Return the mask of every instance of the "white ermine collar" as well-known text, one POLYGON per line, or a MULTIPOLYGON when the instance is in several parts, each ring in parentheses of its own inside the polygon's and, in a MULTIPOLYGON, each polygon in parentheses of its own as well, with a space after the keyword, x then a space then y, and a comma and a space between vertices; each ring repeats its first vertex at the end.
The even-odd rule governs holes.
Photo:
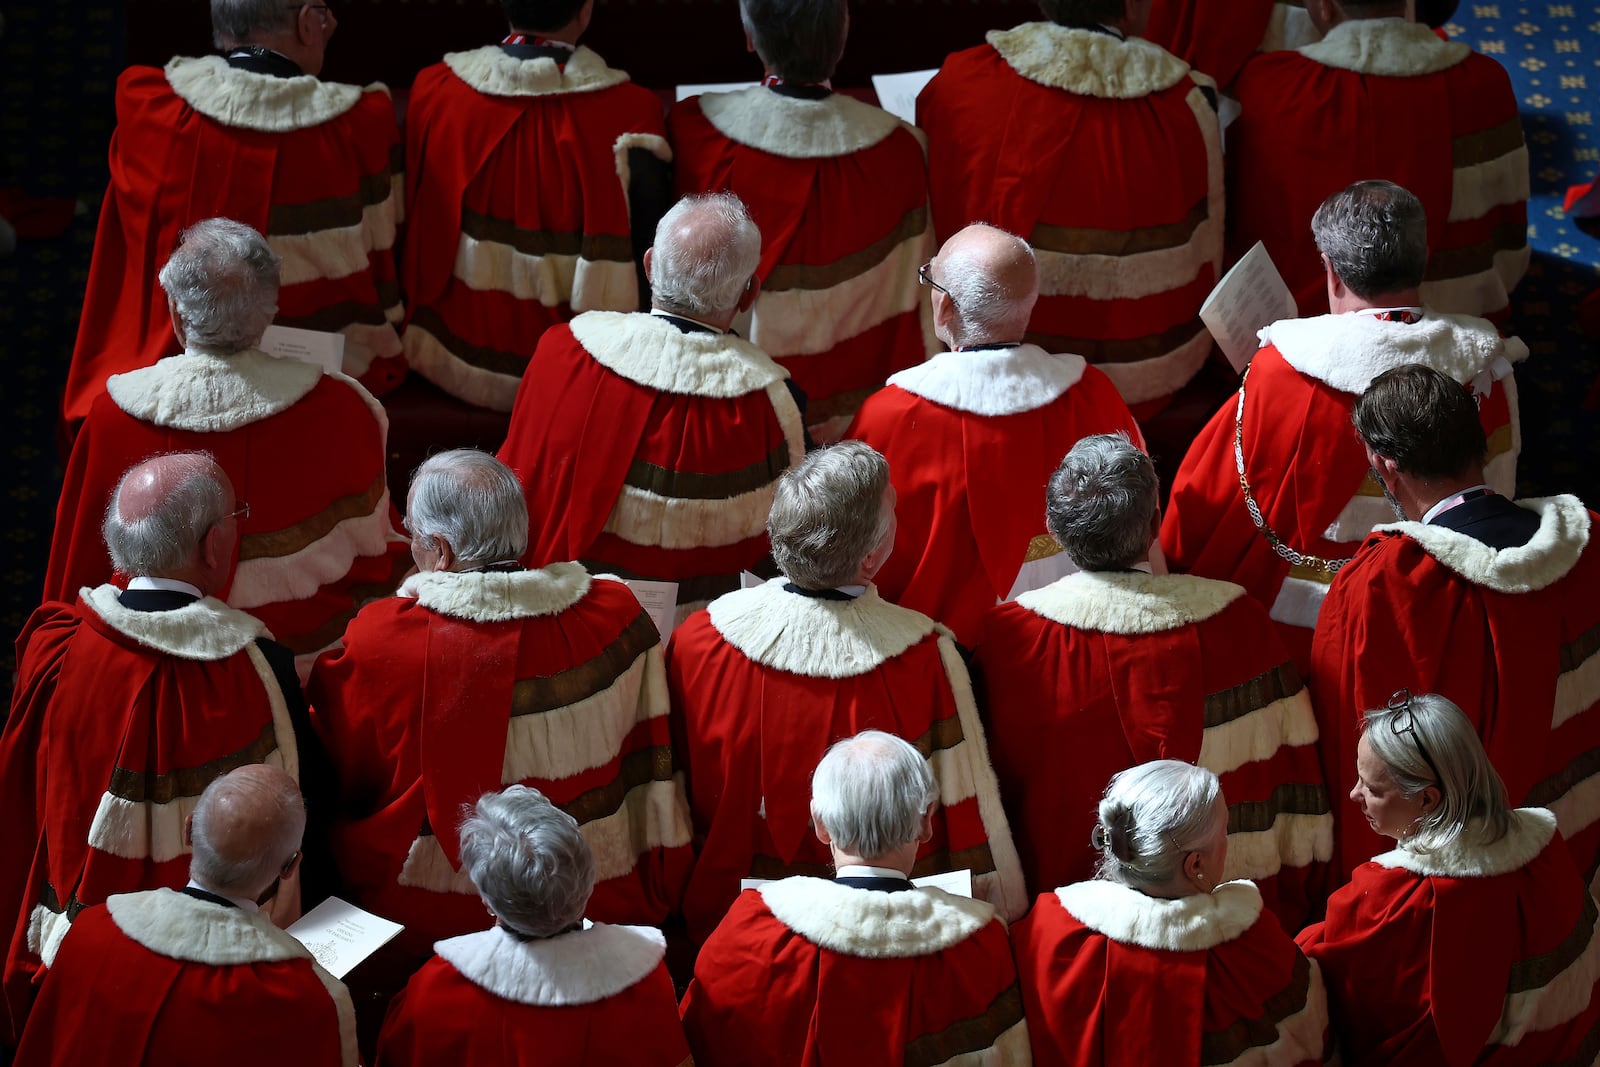
POLYGON ((474 622, 488 623, 559 614, 574 605, 585 596, 591 585, 590 575, 579 563, 562 561, 541 569, 504 572, 423 572, 408 577, 396 595, 415 598, 420 606, 443 615, 474 622))
POLYGON ((230 67, 221 56, 174 57, 163 71, 174 92, 201 114, 225 125, 275 133, 288 132, 318 126, 350 111, 367 91, 388 91, 382 84, 375 83, 364 90, 356 86, 324 81, 309 75, 283 78, 230 67))
POLYGON ((916 958, 947 949, 973 936, 995 918, 992 905, 929 888, 888 892, 844 886, 824 878, 792 877, 765 884, 758 889, 768 909, 779 922, 818 947, 857 958, 916 958))
POLYGON ((945 407, 986 417, 1006 416, 1045 407, 1070 390, 1082 377, 1087 362, 1076 354, 1049 354, 1036 345, 1026 344, 1013 348, 938 353, 926 361, 890 376, 887 383, 945 407))
POLYGON ((1187 575, 1155 576, 1143 573, 1099 572, 1077 572, 1039 589, 1027 591, 1016 598, 1017 603, 1038 615, 1061 624, 1083 630, 1129 635, 1158 633, 1192 625, 1215 616, 1246 592, 1237 584, 1187 575))
POLYGON ((523 59, 513 57, 498 46, 491 45, 469 51, 448 53, 442 59, 452 72, 470 87, 485 95, 514 97, 567 94, 596 91, 627 82, 630 78, 625 72, 609 68, 600 56, 585 46, 578 46, 563 66, 558 66, 554 59, 546 57, 523 59))
POLYGON ((195 432, 221 432, 238 428, 285 411, 314 389, 324 374, 320 368, 298 360, 275 358, 254 349, 225 356, 194 352, 163 358, 151 366, 107 378, 106 390, 118 407, 136 419, 160 426, 195 432))
POLYGON ((758 86, 734 92, 705 94, 699 97, 700 111, 714 128, 735 142, 782 157, 803 159, 836 157, 860 151, 879 143, 904 124, 887 112, 840 93, 814 100, 785 96, 758 86))
POLYGON ((1541 522, 1531 541, 1520 547, 1497 550, 1463 532, 1409 521, 1376 526, 1373 531, 1397 531, 1413 539, 1439 563, 1468 580, 1502 593, 1517 594, 1543 589, 1568 574, 1585 550, 1590 532, 1590 516, 1587 508, 1574 495, 1518 500, 1517 505, 1539 513, 1541 522))
POLYGON ((576 316, 569 325, 576 340, 598 363, 617 374, 646 387, 673 394, 727 398, 741 397, 787 378, 788 374, 757 346, 734 336, 682 331, 666 319, 644 313, 593 311, 576 316))
POLYGON ((1437 73, 1459 64, 1471 53, 1470 48, 1462 43, 1442 41, 1427 25, 1392 18, 1347 20, 1331 28, 1322 40, 1298 48, 1300 54, 1325 66, 1371 75, 1410 77, 1437 73))
POLYGON ((179 658, 203 662, 219 661, 240 652, 258 638, 270 637, 266 627, 252 616, 231 607, 210 596, 168 611, 135 611, 120 605, 117 586, 106 584, 92 589, 79 590, 82 601, 113 629, 142 645, 179 658))
POLYGON ((948 633, 928 617, 882 600, 874 586, 852 601, 837 601, 803 596, 783 590, 786 579, 779 577, 757 587, 735 591, 713 600, 708 609, 710 622, 723 639, 753 661, 768 668, 809 677, 844 678, 866 674, 935 632, 948 633))
POLYGON ((1360 314, 1339 314, 1276 321, 1260 332, 1261 341, 1272 344, 1294 369, 1345 393, 1361 394, 1378 374, 1405 363, 1421 362, 1465 384, 1503 358, 1514 363, 1527 357, 1526 345, 1514 338, 1503 340, 1488 321, 1476 317, 1428 312, 1419 323, 1388 322, 1360 314))
POLYGON ((166 889, 110 896, 105 904, 114 923, 128 938, 156 954, 172 959, 218 966, 243 965, 312 958, 310 953, 293 937, 277 929, 266 916, 194 898, 180 892, 166 889))
POLYGON ((990 31, 985 38, 1015 72, 1030 81, 1081 95, 1117 99, 1138 98, 1168 89, 1184 80, 1191 72, 1188 65, 1152 42, 1137 37, 1121 40, 1106 34, 1035 21, 1011 29, 990 31))
POLYGON ((1458 839, 1438 849, 1424 852, 1402 846, 1373 858, 1373 862, 1387 868, 1407 870, 1421 875, 1463 878, 1472 877, 1491 877, 1516 871, 1527 865, 1552 841, 1556 828, 1556 817, 1544 808, 1520 808, 1512 812, 1510 828, 1505 836, 1494 842, 1483 842, 1483 827, 1481 823, 1470 824, 1458 839))
POLYGON ((1250 881, 1225 882, 1209 894, 1199 894, 1173 899, 1156 898, 1116 883, 1094 880, 1058 888, 1055 892, 1063 908, 1084 925, 1117 942, 1163 951, 1204 951, 1233 940, 1249 930, 1263 910, 1260 892, 1250 881))
POLYGON ((664 958, 665 944, 663 933, 653 928, 596 924, 589 928, 541 940, 519 941, 499 927, 437 942, 434 951, 470 982, 502 999, 526 1005, 554 1007, 589 1004, 607 999, 631 987, 649 976, 664 958))

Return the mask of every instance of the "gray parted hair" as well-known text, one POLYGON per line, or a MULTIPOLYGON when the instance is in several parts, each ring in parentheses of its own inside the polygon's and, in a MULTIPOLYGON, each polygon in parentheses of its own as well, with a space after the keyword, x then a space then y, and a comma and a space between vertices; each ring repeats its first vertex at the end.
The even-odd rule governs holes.
POLYGON ((1428 786, 1437 785, 1441 799, 1432 811, 1423 814, 1416 830, 1399 841, 1401 846, 1418 854, 1436 850, 1457 841, 1469 827, 1482 828, 1484 845, 1500 839, 1509 831, 1511 815, 1504 783, 1491 763, 1470 720, 1452 701, 1435 694, 1417 694, 1409 697, 1411 733, 1396 731, 1405 724, 1405 709, 1375 708, 1364 713, 1364 733, 1373 752, 1387 767, 1399 790, 1409 798, 1428 786), (1437 781, 1417 745, 1421 743, 1439 771, 1437 781))
POLYGON ((254 34, 283 30, 291 27, 297 7, 280 0, 209 0, 213 33, 213 43, 219 48, 228 48, 247 41, 254 34))
POLYGON ((697 318, 726 316, 733 312, 760 264, 761 233, 738 197, 730 193, 710 193, 683 197, 662 217, 655 231, 649 280, 653 303, 661 309, 697 318))
POLYGON ((148 459, 124 472, 110 498, 102 524, 102 535, 114 568, 126 576, 161 576, 191 563, 205 534, 228 514, 226 496, 215 460, 207 452, 172 453, 165 456, 181 472, 158 507, 142 517, 130 519, 120 514, 123 488, 148 459))
POLYGON ((1098 820, 1090 843, 1102 853, 1096 876, 1143 891, 1168 889, 1179 880, 1185 855, 1206 845, 1213 831, 1214 806, 1221 789, 1215 773, 1177 760, 1156 760, 1120 772, 1112 778, 1098 808, 1098 820))
POLYGON ((554 805, 537 790, 516 784, 501 792, 483 794, 462 823, 459 834, 462 863, 482 898, 506 928, 527 937, 550 937, 581 921, 596 879, 594 859, 575 819, 554 805))
MULTIPOLYGON (((190 830, 191 850, 190 877, 213 891, 230 895, 254 897, 271 885, 302 841, 306 819, 304 801, 293 780, 284 775, 281 786, 264 793, 255 783, 241 780, 230 773, 215 777, 204 789, 193 812, 190 830), (256 823, 266 817, 277 831, 272 847, 254 848, 232 857, 223 854, 224 842, 241 829, 229 823, 242 819, 256 823)), ((242 836, 250 837, 248 828, 242 836)))
POLYGON ((280 260, 257 230, 226 218, 211 218, 194 224, 181 233, 178 248, 159 272, 159 280, 184 328, 187 347, 197 351, 226 355, 256 346, 277 312, 280 260))
POLYGON ((408 497, 407 529, 416 537, 438 536, 448 542, 458 561, 465 566, 481 566, 519 558, 528 546, 528 511, 523 491, 514 473, 496 458, 474 449, 465 448, 442 452, 427 459, 413 474, 408 497))
POLYGON ((793 81, 820 83, 831 78, 844 49, 848 24, 846 0, 740 0, 739 7, 742 24, 763 64, 775 74, 793 81))
POLYGON ((920 839, 923 816, 933 808, 938 796, 936 781, 926 759, 913 745, 894 735, 876 730, 867 730, 831 745, 813 774, 810 809, 813 818, 822 824, 840 851, 869 860, 884 856, 891 851, 920 839))
POLYGON ((1346 287, 1365 300, 1420 286, 1428 264, 1427 219, 1421 202, 1412 193, 1391 181, 1367 180, 1355 183, 1329 196, 1317 209, 1311 223, 1315 243, 1346 287))
POLYGON ((1158 505, 1158 481, 1151 459, 1121 433, 1084 436, 1070 449, 1048 483, 1046 497, 1046 526, 1080 571, 1124 570, 1148 550, 1152 541, 1151 524, 1158 505))
POLYGON ((883 497, 890 483, 888 460, 866 443, 852 440, 812 451, 779 478, 767 524, 773 559, 781 571, 796 585, 808 589, 825 589, 848 583, 855 577, 863 560, 885 538, 893 514, 883 508, 883 497))
MULTIPOLYGON (((1016 341, 1024 337, 1038 294, 1037 282, 1023 297, 1009 294, 972 244, 968 242, 938 256, 940 282, 956 307, 959 325, 955 342, 959 344, 1016 341)), ((1030 245, 1022 238, 986 223, 973 223, 1011 240, 1011 255, 1036 264, 1036 257, 1030 245)))

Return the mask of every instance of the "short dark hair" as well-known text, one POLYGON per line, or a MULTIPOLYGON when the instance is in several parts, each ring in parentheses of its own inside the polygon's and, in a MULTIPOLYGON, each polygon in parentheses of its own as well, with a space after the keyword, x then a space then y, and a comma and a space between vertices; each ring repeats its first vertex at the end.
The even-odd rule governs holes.
POLYGON ((1405 188, 1389 181, 1367 180, 1355 183, 1329 196, 1316 210, 1311 225, 1315 242, 1345 286, 1364 300, 1420 286, 1427 267, 1427 218, 1420 200, 1405 188))
POLYGON ((1488 446, 1474 397, 1466 387, 1427 365, 1412 363, 1393 368, 1376 376, 1357 400, 1353 412, 1353 422, 1360 437, 1372 451, 1395 462, 1403 473, 1425 479, 1460 476, 1476 463, 1482 463, 1488 446))
POLYGON ((1158 505, 1158 480, 1150 459, 1121 432, 1082 437, 1069 451, 1048 483, 1046 498, 1046 526, 1077 567, 1085 571, 1122 570, 1138 560, 1151 544, 1151 523, 1158 505))
POLYGON ((1052 21, 1061 25, 1080 26, 1114 22, 1121 19, 1125 12, 1125 0, 1038 0, 1038 5, 1045 16, 1052 21))
POLYGON ((575 17, 583 6, 585 0, 500 0, 509 25, 517 29, 541 31, 553 31, 562 29, 575 17))
POLYGON ((739 6, 742 23, 764 65, 782 78, 804 82, 822 82, 830 79, 844 50, 847 28, 847 0, 740 0, 739 6))

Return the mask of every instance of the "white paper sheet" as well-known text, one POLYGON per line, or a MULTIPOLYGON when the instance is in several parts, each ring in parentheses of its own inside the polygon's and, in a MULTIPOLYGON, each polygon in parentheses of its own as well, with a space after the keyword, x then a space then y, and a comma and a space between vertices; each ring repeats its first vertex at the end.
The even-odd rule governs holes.
POLYGON ((678 85, 675 90, 675 100, 681 101, 690 97, 707 93, 726 92, 732 92, 753 87, 760 83, 753 81, 742 81, 740 82, 685 84, 678 85))
MULTIPOLYGON (((912 880, 913 885, 922 888, 936 888, 953 895, 972 898, 972 876, 970 868, 956 871, 926 876, 912 880)), ((755 889, 767 884, 771 879, 746 878, 740 880, 740 890, 755 889)))
POLYGON ((655 624, 664 644, 668 640, 676 624, 678 583, 651 581, 639 579, 627 579, 623 581, 634 594, 636 598, 655 624))
POLYGON ((1294 298, 1263 245, 1259 240, 1220 280, 1203 303, 1199 314, 1234 369, 1242 374, 1260 345, 1258 334, 1260 330, 1278 320, 1297 317, 1298 311, 1294 298))
POLYGON ((874 75, 871 80, 881 108, 908 123, 915 124, 916 97, 937 72, 936 68, 900 73, 874 75))
POLYGON ((322 367, 325 372, 333 373, 341 370, 346 337, 342 333, 314 331, 274 325, 268 327, 261 342, 261 350, 276 357, 296 359, 322 367))
POLYGON ((398 934, 405 927, 361 909, 339 898, 330 897, 285 930, 310 951, 318 963, 335 977, 340 979, 398 934))

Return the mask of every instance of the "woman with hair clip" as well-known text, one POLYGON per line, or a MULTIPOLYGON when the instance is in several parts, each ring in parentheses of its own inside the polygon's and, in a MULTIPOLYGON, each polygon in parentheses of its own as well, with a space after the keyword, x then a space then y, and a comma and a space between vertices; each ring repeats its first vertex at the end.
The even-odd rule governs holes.
POLYGON ((1600 1042, 1600 998, 1593 989, 1600 972, 1600 938, 1595 937, 1596 907, 1547 809, 1510 809, 1504 787, 1470 722, 1458 707, 1442 696, 1400 690, 1383 709, 1368 711, 1357 749, 1358 780, 1350 795, 1375 831, 1396 841, 1397 847, 1362 865, 1328 903, 1326 920, 1304 930, 1297 940, 1308 956, 1321 964, 1346 1067, 1367 1064, 1443 1065, 1591 1063, 1600 1042))
POLYGON ((1013 945, 1036 1065, 1177 1065, 1246 1063, 1266 1067, 1322 1063, 1329 1044, 1325 995, 1318 970, 1284 933, 1250 881, 1217 883, 1227 857, 1229 812, 1215 774, 1179 761, 1160 759, 1114 775, 1101 803, 1091 843, 1102 854, 1097 878, 1043 893, 1027 918, 1013 928, 1013 945))

